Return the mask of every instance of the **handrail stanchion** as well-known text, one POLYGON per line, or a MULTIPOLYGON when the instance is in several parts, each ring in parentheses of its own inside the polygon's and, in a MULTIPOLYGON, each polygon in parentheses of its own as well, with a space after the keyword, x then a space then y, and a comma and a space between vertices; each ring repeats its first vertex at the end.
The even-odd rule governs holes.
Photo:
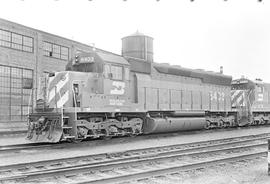
POLYGON ((270 177, 270 139, 268 139, 268 174, 270 177))
POLYGON ((72 89, 74 101, 75 111, 74 109, 75 116, 75 120, 77 120, 77 103, 74 89, 72 89))

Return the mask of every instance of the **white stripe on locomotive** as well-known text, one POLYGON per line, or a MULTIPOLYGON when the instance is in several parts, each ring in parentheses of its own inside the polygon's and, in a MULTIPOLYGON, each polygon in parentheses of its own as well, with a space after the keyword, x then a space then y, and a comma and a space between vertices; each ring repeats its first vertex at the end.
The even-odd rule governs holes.
POLYGON ((55 107, 59 108, 63 107, 63 105, 67 102, 69 98, 69 94, 68 89, 66 85, 67 84, 69 80, 69 76, 67 72, 64 76, 58 76, 62 74, 61 73, 57 73, 50 81, 50 84, 48 85, 53 85, 54 80, 60 80, 55 82, 58 82, 54 85, 56 86, 51 86, 51 91, 50 89, 49 94, 48 101, 51 107, 55 107))
MULTIPOLYGON (((64 80, 61 79, 55 86, 56 87, 54 87, 49 91, 49 95, 48 100, 50 104, 51 102, 55 96, 56 94, 54 93, 59 93, 59 92, 64 86, 68 81, 69 80, 69 76, 67 72, 63 78, 64 80)), ((53 78, 51 81, 52 83, 53 78)), ((56 77, 55 75, 54 79, 56 77)), ((49 84, 50 86, 50 83, 49 84)))
POLYGON ((242 91, 240 90, 234 90, 236 91, 231 91, 231 99, 232 99, 236 96, 242 91))
POLYGON ((64 104, 68 101, 69 97, 69 91, 66 91, 63 96, 61 96, 59 100, 57 102, 57 107, 63 107, 64 104))

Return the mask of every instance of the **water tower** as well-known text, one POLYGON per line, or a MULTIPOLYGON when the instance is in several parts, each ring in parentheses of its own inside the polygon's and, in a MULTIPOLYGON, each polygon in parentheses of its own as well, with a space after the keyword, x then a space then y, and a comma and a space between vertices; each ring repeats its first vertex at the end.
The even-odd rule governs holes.
POLYGON ((137 31, 137 32, 131 35, 122 38, 122 54, 123 56, 137 58, 145 60, 151 62, 153 61, 153 38, 149 36, 147 36, 137 31))

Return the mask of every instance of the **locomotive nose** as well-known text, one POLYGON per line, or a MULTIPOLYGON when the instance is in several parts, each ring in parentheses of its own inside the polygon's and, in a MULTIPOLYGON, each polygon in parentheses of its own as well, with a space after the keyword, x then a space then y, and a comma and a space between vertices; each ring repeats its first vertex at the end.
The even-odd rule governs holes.
POLYGON ((54 113, 50 113, 46 116, 41 116, 38 114, 32 114, 29 120, 28 126, 28 130, 26 139, 36 142, 58 142, 61 138, 62 134, 62 130, 60 114, 54 113))

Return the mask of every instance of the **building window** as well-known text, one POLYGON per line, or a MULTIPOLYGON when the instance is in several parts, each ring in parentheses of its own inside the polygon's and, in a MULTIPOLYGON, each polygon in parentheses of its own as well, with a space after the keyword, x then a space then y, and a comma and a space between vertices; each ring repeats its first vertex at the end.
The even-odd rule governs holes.
POLYGON ((0 65, 0 121, 5 121, 9 120, 14 121, 26 121, 28 112, 32 110, 32 100, 33 96, 31 87, 27 88, 23 87, 24 83, 28 81, 33 81, 33 72, 32 70, 14 67, 0 65))
POLYGON ((44 54, 45 56, 49 56, 52 57, 52 44, 45 42, 44 41, 43 50, 44 50, 44 54))
POLYGON ((23 39, 23 51, 29 52, 33 52, 33 38, 27 37, 24 36, 23 39))
POLYGON ((0 29, 0 46, 7 47, 22 51, 29 52, 33 52, 33 38, 19 34, 12 32, 0 29))
POLYGON ((61 59, 66 60, 68 60, 68 56, 69 50, 67 47, 61 47, 61 52, 60 56, 61 54, 61 59))
POLYGON ((69 49, 70 48, 59 45, 47 42, 43 42, 43 45, 44 55, 48 57, 51 57, 64 60, 68 60, 69 53, 69 49))

